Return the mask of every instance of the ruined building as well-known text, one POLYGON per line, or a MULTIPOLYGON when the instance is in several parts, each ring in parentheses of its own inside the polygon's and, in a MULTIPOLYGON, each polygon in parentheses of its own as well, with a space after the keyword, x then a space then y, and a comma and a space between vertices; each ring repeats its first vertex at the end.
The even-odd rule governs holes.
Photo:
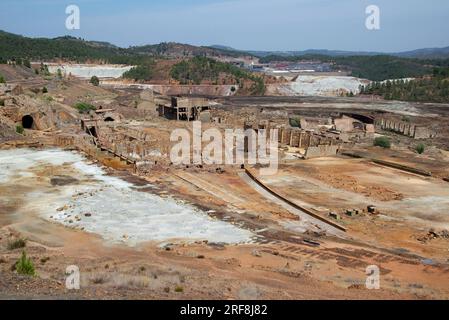
POLYGON ((394 132, 402 135, 410 137, 416 139, 425 139, 432 138, 436 137, 436 133, 431 130, 427 128, 422 126, 418 126, 408 122, 403 121, 399 121, 384 119, 377 119, 375 123, 377 129, 382 130, 394 132))
POLYGON ((202 98, 172 97, 169 102, 160 99, 157 104, 160 117, 164 117, 170 120, 187 121, 193 121, 210 122, 211 118, 210 109, 211 109, 210 102, 206 99, 202 98))

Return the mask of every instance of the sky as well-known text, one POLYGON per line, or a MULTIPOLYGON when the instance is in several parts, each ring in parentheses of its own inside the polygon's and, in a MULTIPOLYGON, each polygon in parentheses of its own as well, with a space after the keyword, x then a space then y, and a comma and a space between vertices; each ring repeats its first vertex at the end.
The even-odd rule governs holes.
POLYGON ((198 45, 223 45, 244 50, 263 50, 280 51, 314 49, 396 52, 431 47, 449 47, 449 0, 241 0, 126 0, 121 1, 101 0, 0 0, 0 30, 33 37, 55 37, 65 35, 81 37, 87 40, 107 41, 122 47, 173 41, 198 45), (66 7, 73 4, 80 8, 80 30, 66 30, 66 7), (380 10, 380 30, 368 30, 364 24, 368 16, 365 11, 368 5, 377 5, 380 10))

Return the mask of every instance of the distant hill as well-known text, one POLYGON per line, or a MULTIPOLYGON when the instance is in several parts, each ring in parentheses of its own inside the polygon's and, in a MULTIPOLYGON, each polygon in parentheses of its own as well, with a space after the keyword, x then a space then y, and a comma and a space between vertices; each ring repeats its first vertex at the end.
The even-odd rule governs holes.
POLYGON ((127 55, 126 50, 104 42, 86 41, 82 39, 66 36, 52 39, 44 38, 31 38, 0 31, 0 60, 21 59, 39 60, 56 59, 68 59, 82 62, 88 60, 113 60, 114 57, 127 55))
MULTIPOLYGON (((154 65, 154 59, 160 60, 167 59, 191 59, 195 57, 212 58, 232 57, 237 58, 250 55, 260 56, 260 62, 282 61, 319 60, 332 63, 336 70, 342 70, 349 71, 355 76, 377 81, 394 78, 417 77, 429 74, 436 68, 449 67, 449 47, 443 48, 431 48, 390 54, 375 52, 357 52, 319 49, 315 50, 277 52, 261 51, 241 51, 230 47, 217 45, 211 46, 197 46, 172 42, 124 48, 119 47, 107 42, 95 41, 87 41, 83 39, 67 36, 50 39, 46 38, 30 38, 6 32, 0 30, 0 63, 4 63, 8 60, 24 61, 35 60, 67 60, 81 62, 102 62, 145 66, 133 72, 132 78, 143 79, 151 78, 145 68, 154 65)), ((154 70, 152 78, 161 72, 154 70)))
POLYGON ((410 58, 425 59, 448 59, 449 57, 449 47, 445 47, 443 48, 431 48, 419 49, 411 51, 404 52, 396 54, 395 55, 402 57, 410 58))
POLYGON ((208 57, 213 57, 228 56, 237 57, 243 54, 237 51, 230 51, 208 47, 202 47, 171 42, 152 45, 136 46, 128 48, 121 48, 107 42, 93 41, 87 41, 83 39, 67 36, 59 37, 51 39, 45 38, 31 38, 0 31, 0 61, 15 59, 46 60, 57 59, 63 59, 81 62, 99 60, 103 60, 112 63, 123 63, 138 64, 143 59, 148 56, 154 57, 159 56, 171 58, 178 58, 199 56, 208 57))
POLYGON ((296 51, 250 51, 248 52, 258 57, 277 56, 285 57, 289 57, 309 55, 321 55, 334 57, 341 56, 371 56, 383 54, 384 53, 368 52, 342 51, 337 50, 317 49, 308 49, 310 50, 296 51))
POLYGON ((193 57, 197 56, 210 57, 235 57, 250 56, 263 57, 272 56, 289 57, 309 55, 321 55, 333 57, 362 56, 370 56, 385 55, 408 58, 429 59, 449 59, 449 47, 441 48, 430 48, 394 53, 349 51, 318 49, 313 49, 301 51, 250 51, 240 50, 227 46, 220 45, 206 46, 197 46, 172 42, 140 46, 135 46, 128 48, 121 48, 110 43, 98 41, 89 41, 69 36, 64 36, 51 39, 45 38, 30 38, 6 32, 0 30, 0 58, 7 59, 20 58, 45 60, 46 59, 68 59, 82 62, 88 60, 106 60, 112 63, 126 63, 136 59, 136 56, 162 56, 172 58, 193 57))
POLYGON ((262 57, 273 56, 273 55, 287 57, 310 55, 323 55, 333 57, 362 56, 373 56, 384 55, 408 58, 423 59, 445 59, 449 58, 449 46, 444 48, 433 48, 419 49, 411 51, 398 52, 394 53, 376 52, 352 51, 331 50, 323 49, 312 49, 301 51, 247 51, 251 54, 258 57, 262 57))
POLYGON ((200 56, 207 57, 213 57, 228 56, 237 57, 243 55, 244 53, 240 51, 234 50, 229 50, 224 48, 220 48, 201 46, 196 46, 187 44, 183 44, 174 42, 168 42, 152 45, 136 46, 128 48, 128 52, 138 54, 143 54, 157 56, 163 56, 175 58, 192 57, 200 56))

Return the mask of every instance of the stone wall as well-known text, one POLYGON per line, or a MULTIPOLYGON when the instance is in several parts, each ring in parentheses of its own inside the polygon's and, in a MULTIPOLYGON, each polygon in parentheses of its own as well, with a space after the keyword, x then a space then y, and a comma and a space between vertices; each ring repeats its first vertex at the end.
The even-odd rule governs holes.
POLYGON ((336 145, 320 145, 318 146, 312 146, 307 148, 305 156, 306 159, 317 158, 321 157, 334 156, 339 152, 340 146, 336 145))
POLYGON ((100 126, 98 129, 98 140, 101 146, 116 154, 137 162, 138 161, 149 161, 161 163, 170 163, 167 154, 169 145, 159 136, 152 135, 141 130, 133 128, 100 126))

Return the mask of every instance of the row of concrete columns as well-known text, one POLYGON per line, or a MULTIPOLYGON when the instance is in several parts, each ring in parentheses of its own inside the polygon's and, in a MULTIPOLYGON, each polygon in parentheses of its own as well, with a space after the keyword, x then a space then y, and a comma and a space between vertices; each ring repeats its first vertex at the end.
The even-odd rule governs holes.
POLYGON ((376 126, 380 127, 383 130, 391 131, 407 136, 411 137, 415 137, 415 134, 416 126, 412 124, 405 122, 388 120, 384 119, 381 119, 376 121, 376 126))

